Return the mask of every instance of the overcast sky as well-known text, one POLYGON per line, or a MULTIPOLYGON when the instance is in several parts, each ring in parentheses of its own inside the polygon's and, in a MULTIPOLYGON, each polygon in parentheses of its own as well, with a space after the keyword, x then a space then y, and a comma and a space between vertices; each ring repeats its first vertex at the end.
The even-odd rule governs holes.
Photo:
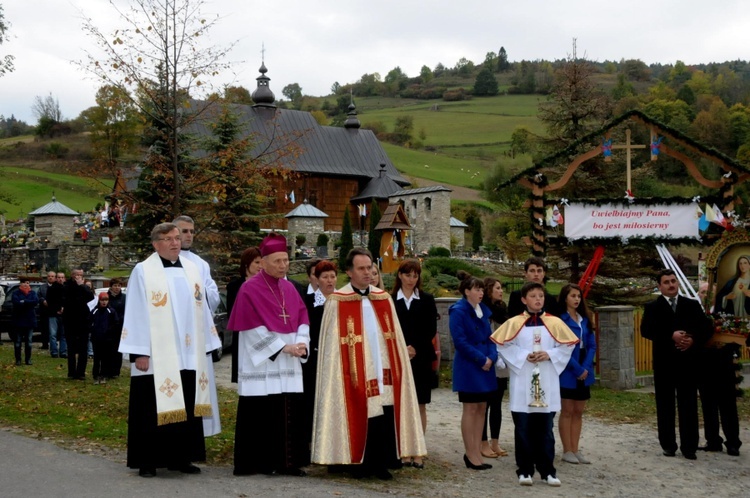
MULTIPOLYGON (((577 38, 578 54, 595 61, 637 59, 649 63, 703 63, 750 58, 750 8, 741 0, 632 0, 628 2, 608 2, 600 0, 264 0, 206 0, 203 13, 223 16, 210 35, 210 44, 223 45, 239 41, 229 57, 236 75, 225 74, 221 83, 236 84, 254 90, 261 60, 261 44, 265 43, 265 58, 271 88, 279 98, 284 85, 297 82, 308 95, 326 95, 336 80, 342 84, 354 82, 363 74, 377 72, 384 76, 397 65, 409 76, 416 76, 423 64, 433 68, 439 62, 451 68, 462 56, 479 64, 487 53, 505 47, 510 61, 563 58, 571 52, 572 38, 577 38)), ((84 48, 93 48, 81 28, 82 12, 106 33, 114 32, 116 18, 108 0, 0 0, 7 22, 11 22, 10 39, 0 46, 0 55, 14 54, 16 71, 0 79, 0 114, 36 124, 31 108, 35 96, 57 96, 65 118, 73 118, 93 104, 97 84, 70 62, 84 58, 84 48)), ((115 0, 117 4, 127 4, 128 0, 115 0)))

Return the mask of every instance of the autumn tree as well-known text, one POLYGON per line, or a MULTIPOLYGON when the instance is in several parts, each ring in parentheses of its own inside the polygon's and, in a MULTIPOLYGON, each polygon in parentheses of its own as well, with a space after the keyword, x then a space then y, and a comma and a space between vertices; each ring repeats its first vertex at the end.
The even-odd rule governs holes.
POLYGON ((546 102, 542 102, 539 107, 539 119, 545 124, 549 136, 557 147, 569 145, 605 123, 611 112, 611 100, 595 82, 593 77, 596 72, 595 66, 584 57, 579 58, 576 51, 576 43, 574 38, 572 52, 560 68, 555 71, 553 85, 546 102))
POLYGON ((195 120, 198 114, 185 111, 189 98, 195 98, 207 80, 230 66, 224 60, 229 48, 204 45, 208 33, 217 24, 219 17, 205 18, 201 11, 206 2, 202 0, 130 0, 128 6, 121 8, 113 2, 109 2, 122 26, 110 34, 102 32, 93 19, 84 14, 83 29, 102 53, 86 52, 86 59, 78 65, 108 84, 129 91, 133 102, 150 121, 159 125, 156 129, 163 135, 157 139, 163 144, 163 153, 167 161, 158 161, 160 167, 169 167, 172 179, 172 190, 167 194, 172 212, 181 212, 183 207, 182 192, 186 190, 185 177, 180 169, 180 157, 183 153, 180 149, 179 131, 195 120))
POLYGON ((298 83, 292 83, 285 86, 282 90, 282 94, 297 108, 298 108, 303 95, 302 93, 302 89, 298 83))
POLYGON ((103 170, 113 174, 117 168, 117 162, 121 155, 130 151, 136 144, 138 140, 138 131, 141 122, 137 108, 126 91, 119 87, 110 85, 105 85, 98 90, 95 97, 96 105, 82 112, 81 116, 84 120, 87 130, 91 132, 90 136, 95 160, 94 168, 99 171, 103 170))
MULTIPOLYGON (((9 54, 4 55, 0 55, 0 77, 14 70, 14 56, 9 54)), ((0 5, 0 46, 7 38, 7 30, 9 29, 10 25, 5 19, 2 5, 0 5)))

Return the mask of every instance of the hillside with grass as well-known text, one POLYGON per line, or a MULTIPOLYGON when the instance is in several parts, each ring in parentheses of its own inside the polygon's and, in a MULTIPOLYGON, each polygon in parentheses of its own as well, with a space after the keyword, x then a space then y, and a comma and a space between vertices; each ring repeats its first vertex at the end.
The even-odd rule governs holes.
POLYGON ((62 151, 67 155, 73 150, 87 148, 88 138, 79 136, 61 137, 54 140, 35 141, 30 135, 0 140, 0 176, 2 180, 0 188, 0 213, 4 214, 8 223, 23 218, 30 212, 50 202, 53 196, 60 202, 78 212, 92 211, 96 205, 104 202, 104 196, 112 191, 113 179, 101 178, 97 179, 89 178, 77 172, 75 167, 65 159, 54 156, 62 151))

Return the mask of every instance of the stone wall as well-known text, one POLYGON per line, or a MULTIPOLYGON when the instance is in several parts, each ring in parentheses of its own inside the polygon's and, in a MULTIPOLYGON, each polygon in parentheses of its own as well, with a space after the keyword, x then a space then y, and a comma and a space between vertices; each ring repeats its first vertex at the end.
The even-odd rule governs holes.
POLYGON ((294 242, 297 235, 304 235, 306 238, 304 245, 310 247, 315 246, 318 235, 324 232, 324 218, 317 218, 296 217, 288 219, 288 230, 289 238, 288 242, 290 246, 294 242))
POLYGON ((465 228, 461 227, 450 227, 450 233, 451 239, 455 239, 456 243, 456 250, 463 250, 465 246, 465 228))
POLYGON ((614 389, 633 389, 636 383, 635 370, 634 331, 634 308, 630 306, 604 306, 597 309, 598 314, 599 336, 598 353, 597 357, 599 366, 599 382, 602 386, 614 389))
MULTIPOLYGON (((115 243, 109 244, 97 244, 77 242, 69 242, 58 245, 57 266, 46 268, 42 261, 37 262, 36 271, 43 274, 47 271, 63 268, 66 272, 73 268, 82 267, 87 273, 94 268, 101 268, 106 271, 112 267, 124 267, 133 266, 140 260, 134 250, 128 245, 115 243)), ((31 261, 28 248, 4 248, 0 254, 0 274, 25 274, 27 266, 31 261)))
POLYGON ((50 246, 56 246, 61 243, 65 242, 69 242, 73 240, 76 228, 74 222, 74 216, 64 215, 40 215, 34 217, 34 228, 35 236, 41 239, 47 238, 50 242, 50 246))
POLYGON ((412 228, 410 234, 412 247, 415 253, 427 252, 430 247, 442 247, 450 249, 451 234, 450 225, 450 191, 436 191, 410 195, 401 195, 389 198, 391 203, 402 203, 412 228))

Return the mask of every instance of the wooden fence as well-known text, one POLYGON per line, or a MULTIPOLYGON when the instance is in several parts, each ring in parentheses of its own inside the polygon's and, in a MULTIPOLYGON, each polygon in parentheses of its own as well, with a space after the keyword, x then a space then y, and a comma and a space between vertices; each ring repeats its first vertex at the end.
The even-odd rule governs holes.
MULTIPOLYGON (((652 355, 652 341, 643 338, 640 333, 643 310, 634 310, 634 347, 635 367, 636 373, 644 372, 653 370, 652 355)), ((740 361, 750 361, 750 349, 746 348, 741 348, 741 352, 740 361)), ((598 338, 598 329, 597 331, 597 340, 598 338)))

